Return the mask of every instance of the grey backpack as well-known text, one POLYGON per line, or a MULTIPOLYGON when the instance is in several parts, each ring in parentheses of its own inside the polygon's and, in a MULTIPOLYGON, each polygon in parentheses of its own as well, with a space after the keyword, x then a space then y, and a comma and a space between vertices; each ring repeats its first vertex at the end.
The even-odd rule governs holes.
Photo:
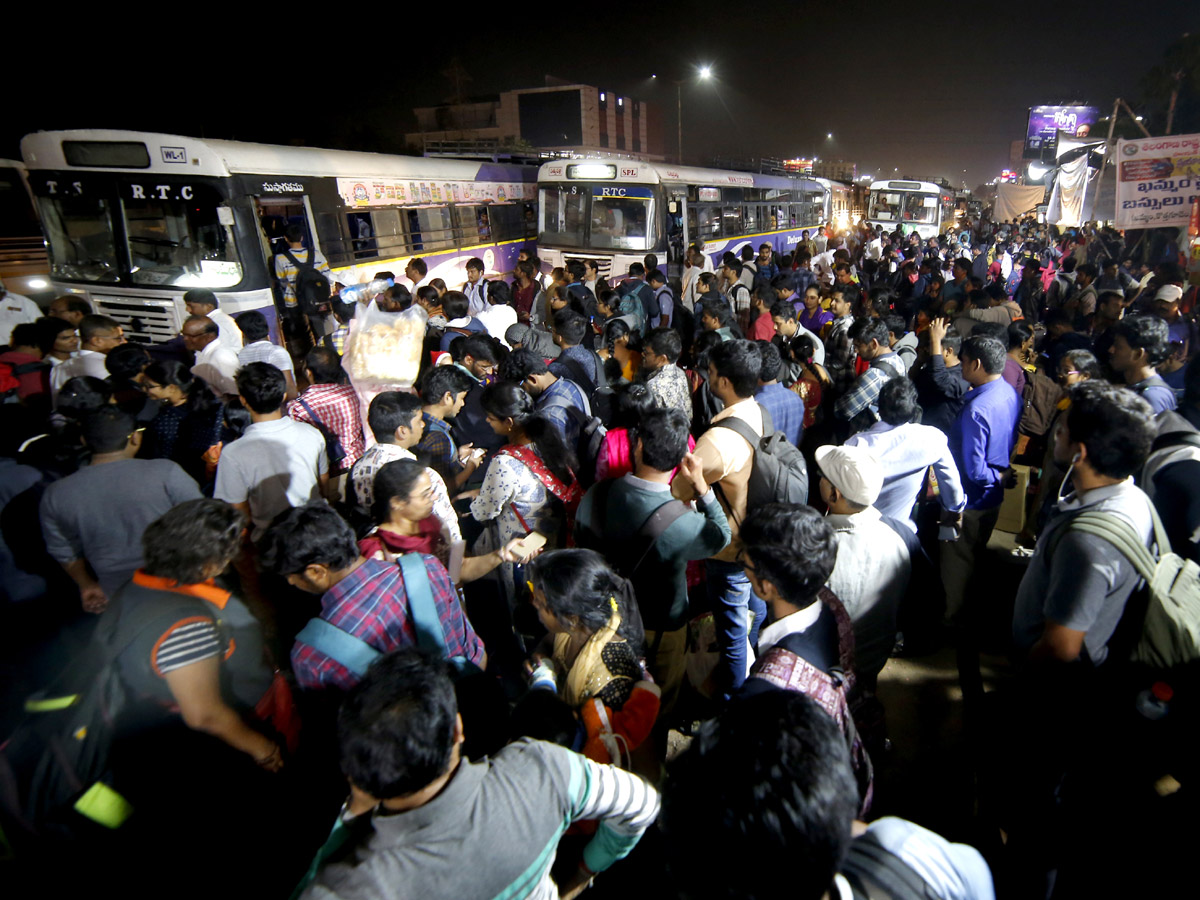
POLYGON ((1145 547, 1139 534, 1124 520, 1101 511, 1083 512, 1073 518, 1066 528, 1100 537, 1109 543, 1133 565, 1145 583, 1148 595, 1145 617, 1139 634, 1134 643, 1130 660, 1159 669, 1167 669, 1200 660, 1200 566, 1172 552, 1165 530, 1157 512, 1151 503, 1157 554, 1145 547))
POLYGON ((806 462, 802 453, 786 439, 782 432, 775 431, 769 412, 759 404, 763 421, 763 433, 760 438, 745 421, 733 416, 712 423, 712 427, 722 427, 734 431, 749 443, 753 449, 752 468, 747 487, 747 510, 773 502, 804 504, 808 499, 809 479, 806 462))

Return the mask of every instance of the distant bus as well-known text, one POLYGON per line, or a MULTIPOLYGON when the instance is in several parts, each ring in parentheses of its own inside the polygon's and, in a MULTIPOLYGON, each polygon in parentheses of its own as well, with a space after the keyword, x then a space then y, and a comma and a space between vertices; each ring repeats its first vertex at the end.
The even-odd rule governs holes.
POLYGON ((793 178, 614 159, 575 160, 561 160, 542 165, 538 177, 539 202, 538 256, 551 266, 562 266, 567 259, 594 259, 602 277, 621 277, 633 262, 641 263, 648 252, 657 255, 664 272, 679 276, 685 247, 698 242, 716 266, 726 251, 737 253, 745 246, 770 243, 778 253, 792 252, 805 230, 813 230, 825 220, 830 189, 815 178, 793 178))
POLYGON ((48 274, 48 262, 45 243, 27 181, 25 166, 20 161, 0 159, 0 278, 10 292, 38 300, 51 300, 53 295, 48 274))
POLYGON ((858 222, 865 214, 864 191, 862 186, 852 183, 818 177, 813 180, 821 184, 828 192, 823 220, 827 222, 833 222, 840 228, 845 228, 858 222))
POLYGON ((442 277, 451 288, 465 281, 465 262, 472 257, 482 258, 490 275, 510 273, 521 245, 535 238, 535 167, 233 142, 129 131, 82 130, 32 133, 22 140, 22 152, 50 251, 50 276, 57 291, 83 294, 102 312, 120 321, 131 340, 157 344, 176 336, 186 315, 181 294, 195 286, 213 289, 227 313, 262 310, 278 335, 273 260, 288 224, 301 224, 307 232, 306 245, 318 249, 342 284, 359 284, 381 270, 393 271, 401 282, 406 262, 415 255, 427 261, 430 277, 442 277))
POLYGON ((914 230, 923 238, 936 237, 955 222, 955 198, 953 192, 935 183, 903 180, 875 181, 871 184, 867 219, 870 226, 881 225, 888 232, 900 227, 907 233, 914 230))

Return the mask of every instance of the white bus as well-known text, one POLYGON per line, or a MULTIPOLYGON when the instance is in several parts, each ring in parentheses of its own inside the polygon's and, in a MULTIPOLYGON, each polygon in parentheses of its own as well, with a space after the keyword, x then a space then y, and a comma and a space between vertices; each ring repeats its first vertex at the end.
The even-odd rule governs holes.
POLYGON ((567 259, 595 259, 602 277, 624 276, 632 262, 641 263, 647 253, 657 254, 662 271, 678 276, 685 247, 698 242, 717 266, 726 251, 737 253, 748 243, 756 247, 769 242, 779 254, 791 252, 806 230, 811 231, 823 223, 830 189, 814 178, 792 178, 616 159, 557 160, 541 166, 538 177, 540 208, 538 246, 540 259, 552 266, 562 266, 567 259))
POLYGON ((954 222, 955 193, 932 182, 900 180, 874 181, 871 186, 867 219, 870 226, 881 225, 888 233, 900 227, 906 234, 914 230, 924 239, 937 236, 954 222))
POLYGON ((426 261, 430 277, 442 277, 452 289, 465 280, 465 263, 472 257, 482 258, 490 275, 510 272, 520 247, 535 237, 535 167, 256 144, 127 131, 82 130, 32 133, 22 140, 22 154, 49 248, 51 278, 56 291, 84 294, 97 310, 120 321, 131 340, 157 344, 175 337, 186 315, 181 295, 194 286, 213 289, 227 313, 262 310, 278 336, 273 262, 288 224, 304 225, 307 245, 325 255, 338 282, 356 285, 382 270, 393 271, 401 282, 406 262, 417 255, 426 261))

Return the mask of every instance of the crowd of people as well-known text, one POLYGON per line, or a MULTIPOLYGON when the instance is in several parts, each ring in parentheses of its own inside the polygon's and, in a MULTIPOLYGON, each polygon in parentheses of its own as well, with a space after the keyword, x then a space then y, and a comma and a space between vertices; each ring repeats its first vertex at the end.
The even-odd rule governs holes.
POLYGON ((1127 662, 1145 613, 1143 572, 1112 538, 1070 524, 1080 514, 1111 523, 1126 543, 1200 562, 1200 391, 1195 302, 1173 244, 1138 268, 1113 230, 1059 231, 1033 222, 977 223, 929 240, 866 226, 817 228, 783 257, 768 242, 714 259, 701 244, 687 248, 677 278, 652 255, 607 280, 591 258, 545 272, 533 249, 523 251, 510 283, 471 259, 461 290, 431 278, 420 258, 380 294, 343 304, 330 274, 331 315, 314 317, 295 301, 308 253, 299 234, 276 264, 291 345, 278 347, 261 312, 226 315, 212 291, 190 290, 177 355, 126 342, 120 323, 66 297, 1 333, 3 596, 13 689, 43 688, 59 668, 111 670, 124 695, 109 736, 95 735, 110 801, 63 810, 0 802, 0 820, 17 850, 37 855, 70 838, 90 862, 139 856, 129 883, 205 893, 232 881, 267 896, 571 897, 612 877, 624 892, 668 891, 686 897, 849 896, 1068 896, 1101 883, 1086 852, 1109 755, 1090 748, 1124 721, 1109 701, 1151 686, 1127 662), (980 752, 979 803, 992 837, 968 847, 896 816, 869 820, 894 718, 877 691, 888 660, 955 648, 966 723, 980 752), (425 347, 415 388, 360 395, 347 379, 340 354, 364 306, 425 311, 425 347), (1026 567, 1014 597, 998 590, 986 555, 1003 510, 1017 524, 1013 562, 1026 567), (985 693, 979 655, 999 640, 1014 665, 1003 691, 985 693))

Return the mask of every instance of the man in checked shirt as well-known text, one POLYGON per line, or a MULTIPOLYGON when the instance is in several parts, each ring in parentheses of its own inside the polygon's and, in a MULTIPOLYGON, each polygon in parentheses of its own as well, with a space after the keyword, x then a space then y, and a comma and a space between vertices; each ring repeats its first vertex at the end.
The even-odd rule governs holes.
POLYGON ((330 431, 338 437, 345 454, 339 465, 340 473, 348 472, 363 454, 366 449, 358 395, 344 380, 339 355, 327 347, 319 347, 310 351, 305 360, 306 376, 311 385, 288 408, 288 415, 294 420, 311 424, 330 431))

